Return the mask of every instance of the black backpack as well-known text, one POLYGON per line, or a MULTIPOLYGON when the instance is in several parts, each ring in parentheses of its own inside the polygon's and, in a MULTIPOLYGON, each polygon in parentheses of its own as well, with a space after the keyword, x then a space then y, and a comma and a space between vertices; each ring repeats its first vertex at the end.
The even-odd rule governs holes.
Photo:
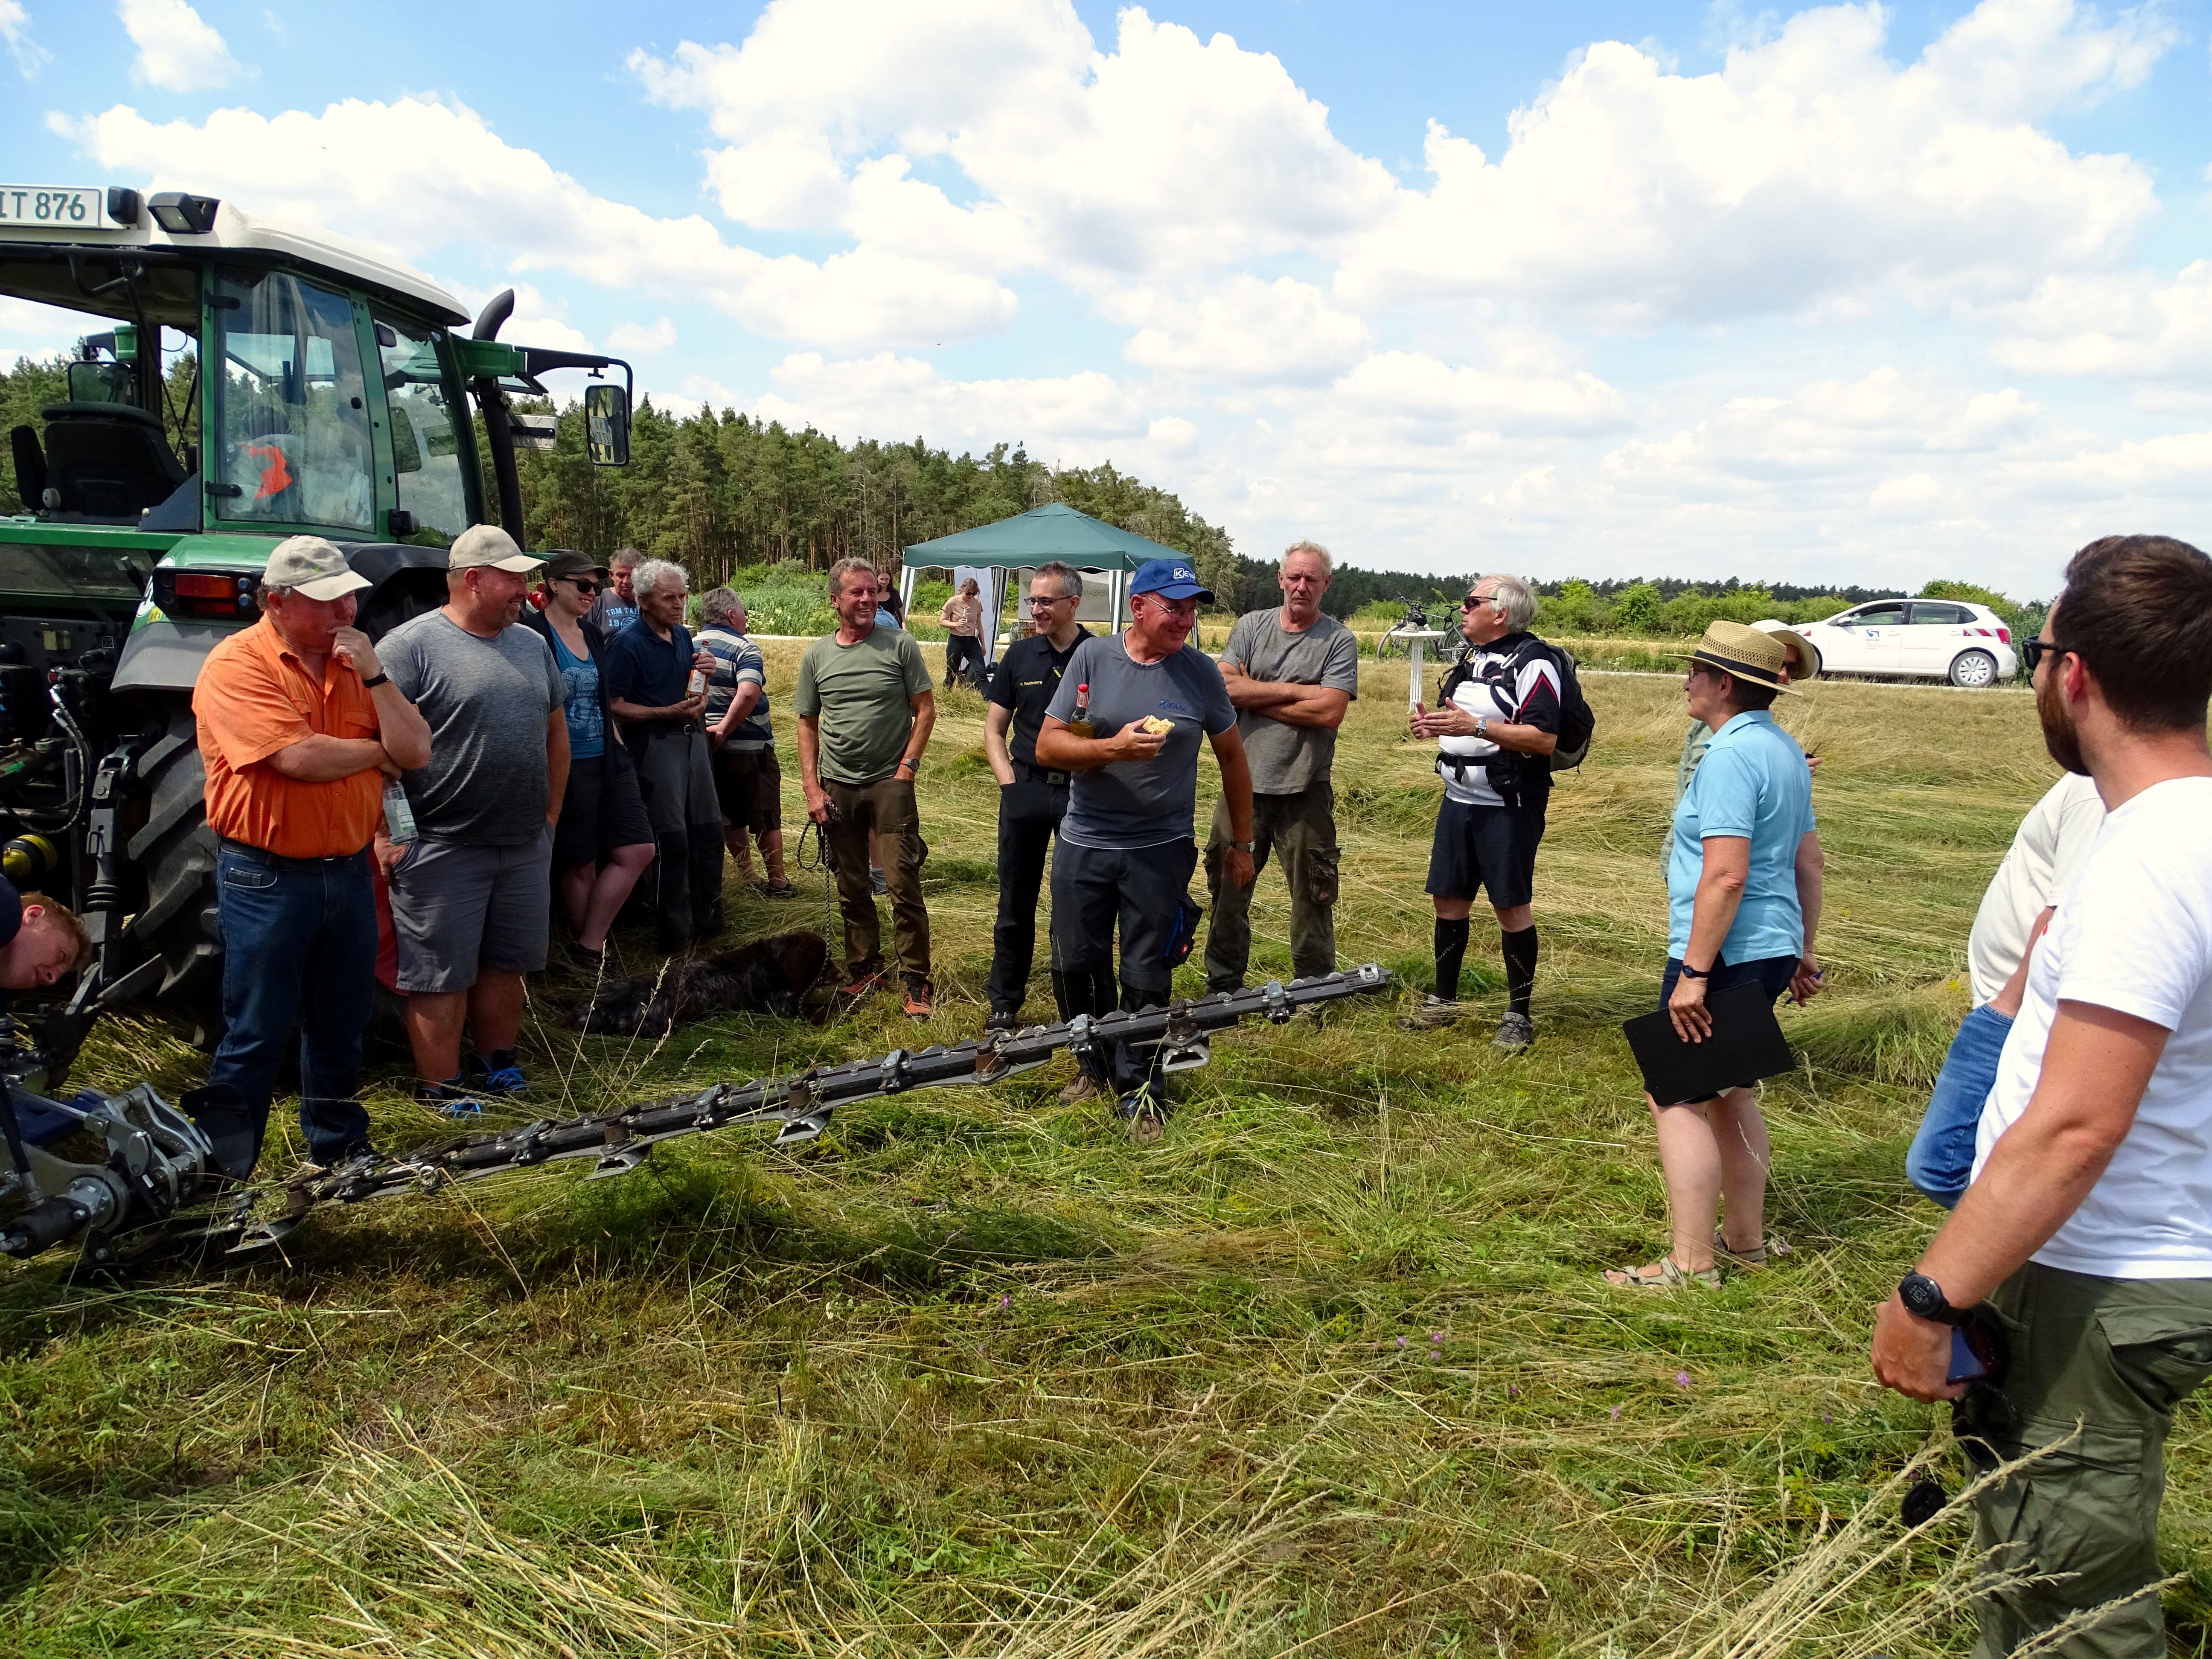
MULTIPOLYGON (((1579 684, 1577 659, 1570 651, 1531 635, 1510 659, 1510 672, 1516 679, 1521 668, 1531 656, 1540 655, 1553 664, 1560 686, 1559 729, 1554 750, 1549 757, 1549 770, 1554 774, 1577 769, 1585 759, 1594 736, 1595 720, 1579 684)), ((1473 677, 1467 665, 1472 652, 1463 653, 1445 676, 1439 695, 1441 702, 1448 704, 1458 686, 1473 677)))

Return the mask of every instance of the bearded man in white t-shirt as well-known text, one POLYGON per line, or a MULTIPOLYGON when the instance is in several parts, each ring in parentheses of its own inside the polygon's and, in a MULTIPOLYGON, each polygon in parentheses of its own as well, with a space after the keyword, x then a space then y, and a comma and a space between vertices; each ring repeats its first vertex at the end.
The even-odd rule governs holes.
POLYGON ((2164 1486, 2162 1449, 2175 1407, 2212 1372, 2212 754, 2205 737, 2212 685, 2212 558, 2173 538, 2136 535, 2093 542, 2070 562, 2064 593, 2028 652, 2047 747, 2063 767, 2094 777, 2108 813, 2104 830, 2033 951, 2024 995, 1980 1123, 1973 1180, 1952 1217, 1876 1318, 1872 1363, 1882 1382, 1917 1400, 1954 1400, 1954 1428, 1978 1472, 2036 1451, 2036 1460, 1984 1487, 1975 1499, 1977 1553, 1991 1552, 1976 1594, 1982 1659, 2006 1654, 2077 1613, 2085 1621, 2047 1649, 2064 1659, 2163 1659, 2156 1519, 2164 1486))

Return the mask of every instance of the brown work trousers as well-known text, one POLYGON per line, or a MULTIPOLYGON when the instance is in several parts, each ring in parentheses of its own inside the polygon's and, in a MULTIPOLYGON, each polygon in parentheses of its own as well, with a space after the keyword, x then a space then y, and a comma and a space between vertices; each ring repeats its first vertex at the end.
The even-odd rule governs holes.
POLYGON ((1208 993, 1243 989, 1250 957, 1250 903, 1272 853, 1279 854, 1290 893, 1289 938, 1295 977, 1316 977, 1336 970, 1333 908, 1338 895, 1340 860, 1334 817, 1333 787, 1326 779, 1297 793, 1254 795, 1255 881, 1241 888, 1224 882, 1222 864, 1233 840, 1226 799, 1219 800, 1204 856, 1207 881, 1213 903, 1205 957, 1208 993))
POLYGON ((915 784, 895 776, 859 786, 823 780, 833 809, 827 837, 834 862, 846 941, 848 984, 884 969, 881 927, 870 878, 869 834, 873 831, 882 846, 900 972, 908 988, 930 981, 930 926, 921 892, 920 872, 924 849, 919 831, 915 784))

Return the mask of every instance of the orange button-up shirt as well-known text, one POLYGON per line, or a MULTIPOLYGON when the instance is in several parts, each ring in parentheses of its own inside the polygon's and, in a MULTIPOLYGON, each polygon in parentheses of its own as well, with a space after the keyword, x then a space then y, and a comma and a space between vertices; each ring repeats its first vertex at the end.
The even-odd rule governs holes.
POLYGON ((265 618, 217 643, 203 666, 192 696, 198 742, 205 766, 205 816, 216 834, 289 858, 322 858, 356 854, 369 843, 380 820, 383 775, 374 766, 342 780, 313 782, 289 779, 265 763, 275 753, 314 734, 374 740, 381 729, 372 696, 355 668, 334 653, 326 659, 322 679, 316 680, 265 618))

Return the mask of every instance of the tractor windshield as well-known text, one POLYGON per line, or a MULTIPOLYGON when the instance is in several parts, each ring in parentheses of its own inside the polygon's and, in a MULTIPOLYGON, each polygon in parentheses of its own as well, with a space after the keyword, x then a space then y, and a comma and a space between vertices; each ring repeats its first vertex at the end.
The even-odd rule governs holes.
POLYGON ((379 318, 375 329, 390 412, 398 506, 412 517, 416 529, 405 538, 419 544, 448 545, 471 522, 455 404, 432 332, 417 325, 379 318))
POLYGON ((215 423, 207 460, 210 493, 219 519, 250 523, 283 522, 368 533, 374 528, 371 437, 358 334, 351 301, 284 270, 219 272, 214 304, 215 423))

